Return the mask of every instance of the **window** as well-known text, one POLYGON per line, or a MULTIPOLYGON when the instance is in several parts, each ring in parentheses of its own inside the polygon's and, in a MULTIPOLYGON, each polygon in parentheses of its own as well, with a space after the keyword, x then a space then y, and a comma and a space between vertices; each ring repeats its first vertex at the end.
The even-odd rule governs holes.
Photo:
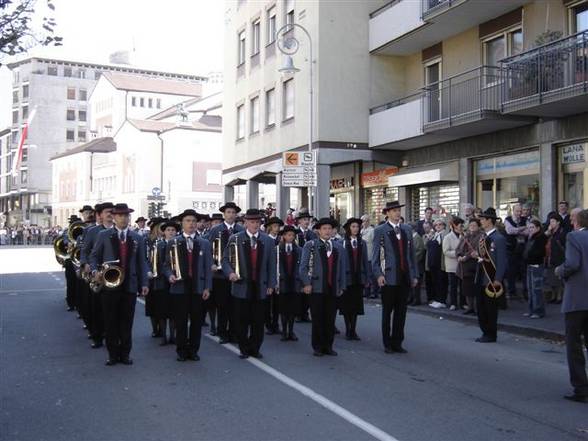
POLYGON ((250 104, 251 108, 250 117, 251 118, 250 125, 250 130, 252 134, 260 132, 259 131, 259 97, 254 97, 256 98, 252 98, 250 104))
POLYGON ((266 126, 273 126, 275 123, 275 89, 271 89, 266 92, 265 100, 266 118, 266 126))
POLYGON ((71 109, 68 109, 67 112, 66 117, 67 121, 75 121, 75 110, 71 109))
POLYGON ((86 71, 83 69, 79 69, 77 73, 77 77, 80 78, 85 79, 86 77, 86 71))
POLYGON ((67 90, 67 99, 70 100, 75 100, 76 98, 76 89, 74 88, 68 87, 67 90))
POLYGON ((78 141, 83 142, 87 141, 86 140, 86 130, 80 129, 78 131, 78 141))
POLYGON ((49 66, 47 71, 48 75, 55 76, 59 75, 58 74, 58 70, 57 66, 49 66))
POLYGON ((206 184, 209 185, 221 185, 222 181, 222 174, 221 170, 210 170, 210 169, 206 171, 206 184))
POLYGON ((289 80, 284 82, 283 85, 283 101, 284 105, 283 112, 283 119, 286 120, 294 117, 294 83, 293 78, 289 80))
POLYGON ((27 184, 28 180, 28 171, 26 170, 21 170, 20 172, 21 184, 27 184))
POLYGON ((25 120, 28 118, 29 114, 29 110, 28 106, 23 106, 22 109, 22 119, 25 120))
POLYGON ((12 131, 11 135, 12 135, 11 141, 12 139, 12 144, 16 146, 19 140, 19 132, 17 131, 12 131))
POLYGON ((161 99, 157 99, 156 101, 156 105, 157 109, 160 109, 161 107, 161 99))
POLYGON ((484 55, 485 65, 492 66, 499 66, 499 61, 506 57, 521 53, 523 49, 523 33, 521 29, 517 29, 515 30, 507 31, 484 41, 484 55))
POLYGON ((133 96, 131 99, 131 103, 132 107, 136 107, 136 97, 133 96))
POLYGON ((243 30, 239 32, 238 37, 238 63, 236 64, 240 65, 244 63, 245 61, 245 30, 243 30))
POLYGON ((153 100, 154 99, 150 98, 148 100, 148 107, 151 108, 153 107, 153 100))
POLYGON ((99 71, 95 71, 94 76, 96 81, 97 80, 101 77, 101 72, 99 71))
POLYGON ((275 6, 267 10, 267 44, 270 44, 274 42, 276 38, 277 25, 276 18, 276 10, 275 6))
POLYGON ((22 93, 23 99, 29 97, 29 85, 27 84, 22 86, 22 93))
POLYGON ((78 113, 78 120, 84 122, 88 121, 87 120, 87 115, 86 110, 79 110, 78 113))
POLYGON ((144 107, 144 99, 142 96, 140 99, 140 107, 144 107))
POLYGON ((22 162, 26 162, 28 159, 28 148, 25 146, 23 146, 22 152, 22 156, 21 160, 22 162))
POLYGON ((12 123, 14 124, 18 124, 19 120, 19 112, 18 110, 14 110, 12 114, 12 123))
POLYGON ((252 25, 252 56, 257 55, 260 51, 260 21, 258 18, 252 25))
POLYGON ((244 105, 239 105, 237 108, 237 139, 241 139, 244 138, 245 132, 245 120, 244 105))
POLYGON ((18 103, 19 101, 19 94, 18 89, 14 90, 13 91, 13 103, 18 103))
POLYGON ((573 8, 572 9, 572 27, 573 33, 582 32, 588 30, 588 3, 583 3, 573 8))
POLYGON ((72 68, 70 67, 64 67, 64 76, 67 77, 72 77, 72 68))
POLYGON ((75 139, 75 131, 73 130, 68 129, 66 132, 66 141, 71 142, 73 142, 75 139))
POLYGON ((80 89, 79 92, 79 100, 82 101, 87 101, 87 93, 86 89, 80 89))
POLYGON ((294 22, 294 0, 285 0, 285 10, 286 14, 285 21, 286 24, 293 24, 294 22))

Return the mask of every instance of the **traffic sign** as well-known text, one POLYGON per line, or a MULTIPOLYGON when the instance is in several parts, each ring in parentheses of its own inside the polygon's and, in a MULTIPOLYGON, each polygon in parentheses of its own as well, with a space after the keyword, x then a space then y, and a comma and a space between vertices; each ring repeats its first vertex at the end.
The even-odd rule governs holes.
POLYGON ((297 167, 285 167, 282 173, 282 185, 288 187, 302 187, 317 186, 317 175, 315 166, 299 166, 297 167))
POLYGON ((152 195, 157 197, 158 196, 161 194, 161 189, 158 187, 154 187, 152 190, 152 195))
POLYGON ((284 169, 292 167, 308 166, 312 166, 316 165, 316 152, 283 152, 283 167, 284 169))

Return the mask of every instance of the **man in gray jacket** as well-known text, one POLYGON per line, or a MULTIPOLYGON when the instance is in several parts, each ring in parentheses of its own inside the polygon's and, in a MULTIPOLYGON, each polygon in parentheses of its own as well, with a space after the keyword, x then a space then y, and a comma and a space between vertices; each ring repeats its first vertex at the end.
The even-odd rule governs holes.
POLYGON ((577 214, 576 221, 579 229, 568 234, 566 242, 565 262, 555 269, 556 275, 564 279, 565 283, 562 311, 565 315, 567 357, 571 383, 574 389, 574 394, 563 397, 569 400, 584 403, 588 403, 588 379, 582 341, 582 334, 584 338, 584 344, 588 349, 588 292, 586 288, 588 281, 588 210, 583 210, 577 214))
POLYGON ((375 229, 371 263, 373 275, 382 291, 382 334, 385 353, 403 353, 407 352, 402 346, 407 309, 407 305, 410 289, 416 287, 418 280, 414 246, 411 228, 400 222, 402 204, 397 201, 387 203, 384 209, 387 216, 388 221, 375 229), (390 333, 392 311, 394 314, 392 328, 392 333, 390 333))

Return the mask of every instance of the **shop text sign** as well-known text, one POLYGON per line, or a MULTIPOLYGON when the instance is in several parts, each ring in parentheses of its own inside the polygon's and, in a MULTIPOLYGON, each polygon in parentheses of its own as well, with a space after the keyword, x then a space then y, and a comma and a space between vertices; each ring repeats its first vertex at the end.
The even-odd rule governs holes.
POLYGON ((391 167, 382 169, 371 172, 363 173, 361 176, 361 186, 364 187, 387 186, 389 177, 395 175, 398 171, 398 167, 391 167))
POLYGON ((574 163, 585 162, 585 148, 584 144, 573 144, 575 145, 570 145, 562 147, 561 152, 561 164, 569 164, 574 163))

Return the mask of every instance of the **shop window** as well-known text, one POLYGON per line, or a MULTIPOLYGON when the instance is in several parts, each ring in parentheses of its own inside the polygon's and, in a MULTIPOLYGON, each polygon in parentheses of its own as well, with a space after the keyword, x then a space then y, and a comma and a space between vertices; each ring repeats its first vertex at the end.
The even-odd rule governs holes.
POLYGON ((411 210, 409 218, 405 221, 416 221, 423 218, 425 210, 429 207, 433 208, 434 216, 443 218, 449 215, 459 215, 459 186, 456 184, 447 184, 445 185, 436 185, 411 188, 411 210))

